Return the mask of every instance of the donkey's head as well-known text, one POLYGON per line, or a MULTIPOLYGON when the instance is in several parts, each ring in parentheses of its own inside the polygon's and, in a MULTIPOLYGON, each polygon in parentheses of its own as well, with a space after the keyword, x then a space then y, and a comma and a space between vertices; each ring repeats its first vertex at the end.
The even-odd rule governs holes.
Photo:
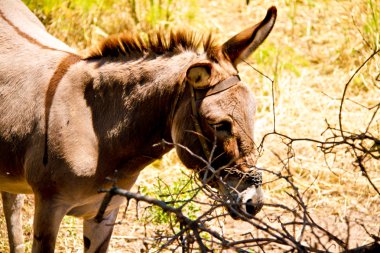
POLYGON ((239 33, 220 46, 209 48, 205 53, 198 56, 185 71, 184 76, 185 90, 183 96, 178 102, 173 120, 172 135, 174 141, 177 145, 177 152, 182 162, 189 168, 198 170, 200 179, 219 190, 219 191, 231 205, 227 205, 233 218, 243 214, 254 215, 259 212, 263 204, 263 195, 261 187, 261 173, 255 169, 256 157, 253 137, 254 133, 254 119, 256 107, 254 96, 247 85, 238 78, 237 65, 250 55, 265 39, 273 28, 276 17, 276 7, 271 7, 263 21, 239 33))

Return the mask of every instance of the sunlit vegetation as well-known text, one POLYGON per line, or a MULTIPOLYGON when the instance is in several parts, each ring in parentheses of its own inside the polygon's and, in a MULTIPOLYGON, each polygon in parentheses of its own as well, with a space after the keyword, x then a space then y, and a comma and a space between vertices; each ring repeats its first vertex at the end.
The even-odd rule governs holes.
MULTIPOLYGON (((221 42, 244 28, 257 22, 265 15, 266 9, 272 5, 277 5, 279 15, 276 26, 267 40, 253 55, 248 62, 274 80, 273 84, 247 64, 242 64, 239 69, 242 79, 249 84, 257 99, 255 142, 259 145, 264 135, 274 129, 273 109, 275 109, 276 131, 294 138, 309 138, 324 140, 332 135, 324 130, 329 126, 339 128, 338 116, 343 89, 348 80, 368 56, 380 48, 380 0, 329 1, 325 0, 312 0, 252 1, 236 0, 192 0, 188 1, 170 0, 73 0, 69 1, 49 0, 23 0, 45 25, 48 31, 80 52, 96 44, 109 35, 121 32, 130 32, 146 34, 155 29, 187 29, 203 33, 213 31, 217 39, 221 42)), ((370 185, 358 167, 354 157, 345 148, 340 148, 329 154, 322 153, 316 144, 308 142, 295 142, 290 153, 285 139, 274 135, 266 139, 257 164, 271 171, 280 172, 286 159, 292 156, 288 161, 293 181, 306 198, 309 210, 319 222, 342 236, 347 232, 347 220, 352 223, 350 246, 362 245, 372 240, 359 224, 366 224, 369 232, 379 237, 380 211, 380 197, 370 185)), ((349 87, 342 110, 342 122, 345 129, 350 132, 365 131, 371 119, 370 131, 376 138, 380 138, 380 117, 378 113, 372 120, 373 110, 380 102, 380 57, 378 53, 355 77, 349 87)), ((109 252, 138 252, 150 249, 154 243, 155 232, 167 229, 171 218, 159 210, 145 207, 132 202, 124 216, 122 207, 120 215, 121 224, 116 226, 109 252)), ((169 193, 186 190, 180 198, 186 199, 190 197, 193 182, 188 183, 188 176, 173 151, 143 171, 134 190, 140 188, 143 193, 170 201, 169 193)), ((81 220, 66 218, 62 224, 57 244, 57 252, 82 252, 81 220)), ((274 177, 269 173, 264 173, 267 202, 287 205, 290 197, 285 193, 290 189, 282 180, 271 182, 274 177)), ((250 226, 225 218, 222 225, 215 224, 216 229, 222 230, 228 238, 243 238, 250 233, 255 233, 250 226)), ((31 247, 33 198, 29 197, 25 207, 25 233, 28 251, 31 247)), ((368 173, 376 186, 380 189, 380 160, 372 160, 367 163, 368 173)), ((266 207, 257 217, 271 221, 275 225, 281 214, 276 212, 276 208, 266 207)), ((0 226, 0 252, 7 252, 5 221, 1 213, 0 226)), ((194 215, 201 211, 195 203, 187 213, 194 215)))

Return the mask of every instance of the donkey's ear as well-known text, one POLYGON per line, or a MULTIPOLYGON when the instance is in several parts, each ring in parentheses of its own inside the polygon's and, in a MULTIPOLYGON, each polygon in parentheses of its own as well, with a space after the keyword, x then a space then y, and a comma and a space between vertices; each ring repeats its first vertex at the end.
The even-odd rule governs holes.
POLYGON ((244 30, 233 37, 223 44, 222 49, 223 51, 229 58, 234 65, 235 66, 245 59, 264 41, 271 31, 275 23, 277 12, 277 8, 273 6, 268 9, 266 16, 261 22, 251 27, 244 30))
POLYGON ((208 88, 209 85, 209 81, 211 73, 211 64, 205 63, 201 63, 203 64, 195 64, 190 67, 187 71, 186 76, 187 81, 196 89, 201 89, 208 88))

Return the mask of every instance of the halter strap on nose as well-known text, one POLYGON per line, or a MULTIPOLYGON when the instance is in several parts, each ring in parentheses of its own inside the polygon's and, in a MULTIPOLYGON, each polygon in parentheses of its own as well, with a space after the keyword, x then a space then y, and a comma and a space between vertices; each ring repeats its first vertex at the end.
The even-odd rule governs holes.
POLYGON ((228 89, 234 86, 241 80, 239 76, 237 75, 233 75, 235 76, 229 76, 231 77, 225 79, 211 87, 203 90, 201 89, 196 89, 196 100, 199 100, 204 98, 205 97, 213 95, 219 93, 228 89))

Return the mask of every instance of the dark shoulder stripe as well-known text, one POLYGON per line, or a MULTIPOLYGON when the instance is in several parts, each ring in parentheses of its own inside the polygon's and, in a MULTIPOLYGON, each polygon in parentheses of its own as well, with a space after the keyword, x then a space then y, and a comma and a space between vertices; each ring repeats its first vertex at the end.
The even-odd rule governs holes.
POLYGON ((46 94, 45 105, 45 148, 44 152, 43 161, 44 165, 46 165, 48 161, 48 129, 50 112, 52 104, 58 85, 71 66, 76 63, 80 61, 81 59, 78 55, 70 54, 63 59, 58 66, 50 80, 46 94))

